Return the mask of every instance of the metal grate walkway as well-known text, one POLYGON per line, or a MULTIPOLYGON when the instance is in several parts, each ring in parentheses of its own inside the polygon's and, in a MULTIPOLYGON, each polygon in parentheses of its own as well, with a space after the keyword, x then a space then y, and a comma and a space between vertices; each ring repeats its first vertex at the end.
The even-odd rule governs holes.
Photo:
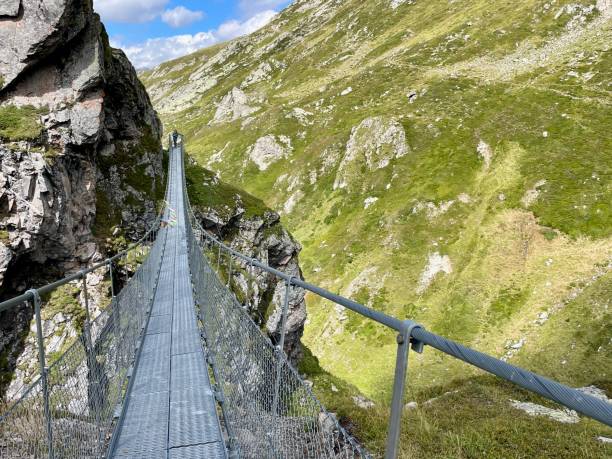
POLYGON ((179 148, 174 148, 170 156, 169 207, 166 211, 165 220, 170 222, 163 251, 160 277, 141 348, 126 398, 111 457, 116 458, 151 459, 226 458, 226 453, 196 316, 190 274, 186 236, 183 187, 182 156, 179 148))

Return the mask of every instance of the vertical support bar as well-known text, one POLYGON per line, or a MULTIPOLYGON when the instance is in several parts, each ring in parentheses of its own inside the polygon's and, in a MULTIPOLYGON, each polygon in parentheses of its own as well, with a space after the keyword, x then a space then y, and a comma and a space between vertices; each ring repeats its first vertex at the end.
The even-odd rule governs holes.
POLYGON ((98 423, 100 414, 102 393, 102 388, 100 370, 95 355, 91 333, 91 318, 87 285, 87 274, 82 272, 82 283, 84 303, 86 315, 84 326, 84 331, 86 358, 88 373, 88 393, 89 407, 94 413, 96 423, 98 423))
POLYGON ((114 299, 116 295, 115 294, 114 280, 113 271, 112 261, 108 259, 109 274, 111 289, 111 298, 114 299))
POLYGON ((218 248, 217 266, 217 273, 219 276, 220 278, 220 267, 221 249, 221 245, 219 245, 218 248))
POLYGON ((54 459, 53 436, 52 421, 51 417, 48 384, 48 369, 46 366, 46 360, 42 327, 41 310, 41 300, 37 290, 29 290, 30 295, 31 294, 34 307, 37 335, 37 340, 42 389, 45 421, 48 445, 48 459, 54 459))
POLYGON ((253 259, 249 257, 246 263, 246 270, 247 274, 246 279, 246 285, 245 306, 247 306, 247 310, 251 305, 251 300, 252 288, 251 288, 253 281, 253 271, 254 273, 253 264, 253 259))
POLYGON ((120 305, 116 298, 114 283, 113 266, 112 260, 108 260, 109 275, 111 288, 111 302, 113 322, 113 327, 115 338, 115 364, 118 368, 119 362, 119 351, 121 319, 120 312, 120 305))
POLYGON ((87 284, 86 282, 87 278, 87 273, 82 273, 82 283, 84 302, 85 309, 86 315, 84 326, 84 331, 87 342, 87 346, 90 348, 86 351, 90 352, 92 348, 91 330, 90 329, 91 319, 89 306, 87 284))
POLYGON ((393 459, 397 458, 401 426, 401 419, 403 408, 403 402, 408 366, 408 358, 410 342, 410 335, 412 328, 407 320, 404 329, 397 335, 397 343, 398 345, 396 358, 394 382, 391 406, 391 413, 389 422, 386 448, 385 459, 393 459))
POLYGON ((288 312, 289 297, 291 284, 291 280, 285 282, 285 293, 281 319, 281 325, 279 345, 277 347, 277 361, 276 376, 273 400, 272 413, 275 417, 278 413, 278 409, 280 384, 282 365, 282 354, 284 351, 285 331, 288 312))
POLYGON ((228 252, 229 262, 228 276, 227 283, 226 287, 229 288, 231 283, 232 269, 232 257, 233 259, 231 252, 228 252))

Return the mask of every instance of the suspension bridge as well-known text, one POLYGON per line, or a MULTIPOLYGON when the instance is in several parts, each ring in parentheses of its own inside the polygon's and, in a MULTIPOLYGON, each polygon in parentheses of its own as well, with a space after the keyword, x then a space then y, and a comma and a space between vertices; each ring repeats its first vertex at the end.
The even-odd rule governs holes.
POLYGON ((229 247, 202 229, 189 204, 184 175, 183 141, 171 148, 164 208, 145 236, 122 253, 66 278, 0 303, 0 312, 17 307, 33 308, 38 350, 39 376, 0 416, 0 458, 266 458, 365 458, 370 456, 323 407, 283 353, 284 332, 276 347, 251 319, 221 277, 219 268, 223 262, 229 277, 237 264, 268 272, 286 285, 280 328, 285 329, 290 289, 302 288, 397 331, 397 351, 385 458, 397 458, 409 351, 421 352, 426 345, 509 381, 610 426, 612 422, 612 404, 438 336, 413 321, 394 318, 276 270, 229 247), (81 335, 60 357, 48 364, 41 314, 44 296, 70 282, 81 282, 86 315, 81 335), (113 300, 95 319, 90 314, 87 275, 105 270, 110 281, 113 300), (114 291, 117 264, 135 252, 143 261, 119 294, 114 291))

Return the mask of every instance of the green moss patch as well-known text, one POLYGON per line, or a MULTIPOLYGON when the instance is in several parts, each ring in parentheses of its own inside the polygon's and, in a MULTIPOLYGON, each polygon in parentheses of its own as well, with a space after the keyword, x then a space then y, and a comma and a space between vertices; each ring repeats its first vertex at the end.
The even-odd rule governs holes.
POLYGON ((85 310, 78 301, 78 296, 80 291, 75 285, 67 284, 58 288, 46 296, 42 298, 43 302, 43 307, 41 313, 43 320, 51 320, 60 312, 69 319, 73 324, 78 332, 82 332, 86 314, 85 310))
POLYGON ((32 106, 19 107, 12 105, 0 106, 0 138, 11 141, 34 140, 40 136, 42 129, 40 122, 40 116, 46 111, 32 106))
POLYGON ((112 229, 121 223, 121 214, 119 209, 114 205, 111 202, 106 191, 100 188, 96 189, 96 214, 94 223, 92 227, 92 234, 98 238, 103 239, 111 238, 112 233, 112 229))

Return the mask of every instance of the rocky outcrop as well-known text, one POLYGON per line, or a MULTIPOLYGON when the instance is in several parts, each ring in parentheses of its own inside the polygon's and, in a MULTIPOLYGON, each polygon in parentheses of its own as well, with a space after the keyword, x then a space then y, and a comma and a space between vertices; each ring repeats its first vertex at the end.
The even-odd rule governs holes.
POLYGON ((92 7, 91 2, 85 1, 61 0, 41 3, 37 0, 8 0, 2 4, 0 27, 0 70, 3 83, 0 88, 7 86, 17 79, 24 71, 45 59, 74 38, 84 29, 89 18, 92 14, 92 7))
POLYGON ((533 187, 527 190, 521 199, 521 203, 526 209, 536 202, 540 194, 541 189, 547 182, 544 178, 536 182, 533 187))
POLYGON ((404 4, 410 4, 414 2, 411 0, 391 0, 390 5, 391 9, 395 10, 404 4))
POLYGON ((271 61, 265 61, 259 64, 245 79, 241 84, 239 88, 243 89, 263 81, 268 81, 272 78, 272 73, 277 70, 283 70, 287 67, 285 64, 274 59, 269 60, 271 61))
MULTIPOLYGON (((228 221, 220 220, 214 210, 197 213, 202 223, 218 236, 224 238, 234 249, 265 262, 270 266, 298 279, 303 279, 298 260, 301 247, 281 225, 279 215, 271 210, 260 216, 245 217, 241 208, 237 205, 234 215, 228 221)), ((241 261, 233 268, 231 285, 238 298, 247 308, 255 322, 265 329, 274 342, 278 342, 280 338, 282 309, 285 291, 285 286, 283 282, 257 269, 251 268, 241 261)), ((285 351, 294 363, 301 357, 301 348, 300 339, 302 335, 306 318, 306 308, 303 290, 292 288, 290 292, 289 307, 285 336, 285 351)))
POLYGON ((423 272, 422 272, 416 292, 419 294, 423 293, 429 286, 437 275, 439 273, 443 273, 448 274, 452 273, 452 266, 451 261, 448 255, 442 255, 438 252, 434 252, 428 256, 428 262, 423 272))
POLYGON ((264 171, 271 165, 280 159, 287 158, 292 148, 290 138, 282 135, 277 137, 273 135, 266 135, 266 136, 259 138, 254 145, 250 146, 247 151, 248 158, 257 165, 258 169, 264 171))
MULTIPOLYGON (((43 284, 80 269, 103 256, 106 240, 113 232, 136 238, 152 222, 156 213, 156 199, 163 197, 163 176, 160 139, 161 125, 133 68, 122 52, 110 48, 105 30, 89 1, 65 0, 49 0, 43 3, 32 0, 20 0, 3 4, 0 16, 0 289, 3 298, 18 294, 33 286, 43 284)), ((14 369, 30 328, 31 309, 26 308, 2 314, 0 318, 0 353, 2 357, 2 383, 6 384, 6 373, 14 369)), ((50 323, 45 323, 49 336, 56 336, 50 323)))
MULTIPOLYGON (((298 279, 303 279, 298 258, 301 246, 281 224, 279 215, 266 207, 261 201, 218 180, 215 175, 192 164, 186 171, 190 199, 196 215, 204 228, 233 248, 248 256, 256 258, 274 268, 298 279)), ((238 300, 246 307, 254 321, 264 329, 275 343, 280 340, 282 307, 284 301, 285 287, 284 283, 262 271, 248 266, 242 261, 233 260, 231 287, 238 300)), ((305 291, 293 287, 290 292, 287 326, 285 336, 285 350, 292 361, 297 362, 301 357, 301 339, 306 319, 305 291)), ((227 273, 226 267, 222 266, 222 271, 227 273)))
POLYGON ((487 143, 482 140, 480 140, 477 146, 477 152, 479 156, 484 162, 484 170, 488 170, 491 164, 493 157, 493 151, 487 143))
POLYGON ((387 167, 393 159, 400 158, 406 155, 409 150, 406 140, 405 132, 401 124, 395 120, 387 120, 382 117, 372 117, 365 119, 357 126, 352 129, 349 140, 346 145, 346 150, 340 165, 333 185, 334 189, 347 187, 351 179, 361 170, 361 166, 365 166, 367 170, 372 171, 387 167))
POLYGON ((246 117, 259 110, 259 107, 254 107, 249 105, 251 102, 249 97, 241 90, 237 88, 234 88, 225 95, 219 103, 213 119, 211 122, 213 124, 234 121, 240 118, 246 117))
POLYGON ((596 4, 596 8, 598 9, 600 13, 603 17, 607 18, 612 16, 612 0, 597 0, 596 4))
POLYGON ((314 122, 311 118, 314 114, 299 107, 295 107, 292 111, 285 116, 287 118, 293 118, 297 120, 302 126, 309 126, 314 124, 314 122))

